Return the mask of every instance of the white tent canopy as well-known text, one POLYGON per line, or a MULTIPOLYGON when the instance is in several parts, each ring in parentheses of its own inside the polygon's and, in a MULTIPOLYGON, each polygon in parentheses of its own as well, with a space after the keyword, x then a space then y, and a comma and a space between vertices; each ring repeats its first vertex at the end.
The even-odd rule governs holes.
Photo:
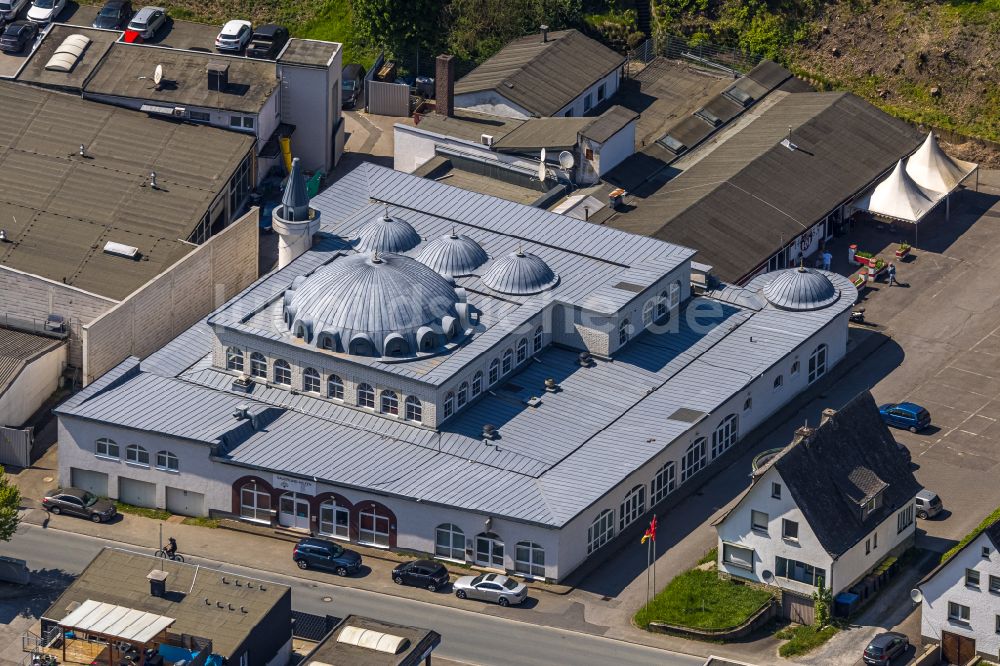
POLYGON ((869 195, 858 202, 857 207, 874 214, 915 223, 925 216, 933 208, 943 195, 920 187, 908 174, 904 165, 904 160, 900 160, 891 174, 874 188, 869 195))
POLYGON ((59 623, 61 628, 116 638, 125 641, 142 644, 150 643, 165 629, 175 623, 175 619, 143 611, 92 600, 87 600, 74 610, 59 623))
POLYGON ((957 187, 959 183, 975 171, 978 165, 973 163, 955 159, 950 157, 941 150, 935 135, 931 132, 917 151, 907 160, 906 169, 908 175, 922 188, 943 193, 949 193, 957 187))

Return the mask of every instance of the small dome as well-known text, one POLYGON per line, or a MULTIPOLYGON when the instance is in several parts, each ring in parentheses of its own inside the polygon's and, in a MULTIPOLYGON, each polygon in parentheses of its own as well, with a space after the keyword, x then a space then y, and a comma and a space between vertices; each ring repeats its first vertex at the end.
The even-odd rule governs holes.
POLYGON ((819 309, 828 306, 839 298, 839 291, 828 278, 820 272, 803 267, 778 272, 772 281, 763 288, 763 296, 774 306, 786 310, 803 311, 819 309))
MULTIPOLYGON (((460 297, 447 279, 412 258, 400 255, 381 255, 377 254, 357 254, 339 258, 318 270, 285 294, 283 315, 290 332, 313 346, 361 355, 408 357, 420 352, 436 351, 448 338, 442 323, 460 320, 459 311, 460 297)), ((455 334, 462 334, 458 327, 452 327, 455 334)))
POLYGON ((554 286, 558 281, 558 277, 546 263, 538 256, 519 250, 495 261, 482 277, 482 282, 491 289, 500 293, 515 295, 526 295, 538 293, 554 286))
POLYGON ((360 229, 356 237, 358 250, 364 252, 399 253, 408 251, 420 244, 421 238, 414 228, 404 220, 389 216, 387 211, 386 214, 381 216, 365 225, 360 229))
POLYGON ((477 242, 466 236, 456 234, 453 230, 452 233, 429 242, 420 253, 416 259, 444 276, 463 276, 471 274, 477 268, 488 261, 489 257, 485 251, 477 242))

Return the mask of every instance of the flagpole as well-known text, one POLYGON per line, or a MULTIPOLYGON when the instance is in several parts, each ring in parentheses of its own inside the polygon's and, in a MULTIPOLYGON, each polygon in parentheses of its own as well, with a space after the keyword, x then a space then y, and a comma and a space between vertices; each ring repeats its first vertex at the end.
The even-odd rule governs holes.
POLYGON ((650 550, 651 544, 647 543, 647 585, 646 589, 647 595, 647 605, 649 604, 651 599, 650 588, 650 566, 649 568, 650 560, 650 550))

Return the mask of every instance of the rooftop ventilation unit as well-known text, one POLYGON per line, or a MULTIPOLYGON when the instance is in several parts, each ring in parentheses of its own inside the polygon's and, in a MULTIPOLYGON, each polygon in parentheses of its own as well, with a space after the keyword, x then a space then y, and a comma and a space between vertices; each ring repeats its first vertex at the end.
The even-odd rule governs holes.
POLYGON ((225 92, 228 88, 228 82, 229 64, 221 62, 215 62, 207 64, 207 86, 209 91, 225 92))
POLYGON ((109 241, 105 245, 103 250, 105 253, 133 259, 137 258, 139 252, 138 248, 120 243, 109 241))
POLYGON ((492 147, 494 140, 494 136, 489 134, 481 134, 480 139, 481 144, 487 147, 492 147))
POLYGON ((482 430, 482 434, 483 438, 487 440, 491 440, 495 439, 497 434, 496 427, 491 424, 485 424, 482 430))
POLYGON ((751 105, 755 101, 753 96, 747 92, 737 87, 732 87, 722 93, 722 96, 736 103, 745 108, 751 105))
POLYGON ((719 127, 722 123, 721 118, 704 108, 700 108, 693 115, 703 120, 713 127, 719 127))
POLYGON ((687 151, 688 147, 682 142, 668 134, 666 134, 657 141, 662 145, 662 146, 674 154, 679 156, 687 151))
POLYGON ((84 51, 91 42, 89 38, 80 34, 75 34, 67 36, 56 49, 54 53, 45 66, 45 70, 65 72, 70 72, 73 68, 84 51))

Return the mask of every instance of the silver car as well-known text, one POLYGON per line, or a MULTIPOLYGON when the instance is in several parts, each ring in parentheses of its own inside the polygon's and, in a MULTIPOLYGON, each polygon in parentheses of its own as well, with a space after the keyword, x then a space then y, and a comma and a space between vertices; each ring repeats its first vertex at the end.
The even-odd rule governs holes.
POLYGON ((155 36, 157 32, 166 22, 167 15, 165 10, 158 7, 147 6, 141 8, 133 17, 127 26, 127 30, 135 32, 143 39, 151 39, 155 36))
POLYGON ((517 605, 523 603, 527 596, 527 586, 505 575, 491 573, 477 576, 465 576, 460 578, 453 583, 453 588, 457 597, 461 599, 468 598, 494 602, 502 606, 517 605))

